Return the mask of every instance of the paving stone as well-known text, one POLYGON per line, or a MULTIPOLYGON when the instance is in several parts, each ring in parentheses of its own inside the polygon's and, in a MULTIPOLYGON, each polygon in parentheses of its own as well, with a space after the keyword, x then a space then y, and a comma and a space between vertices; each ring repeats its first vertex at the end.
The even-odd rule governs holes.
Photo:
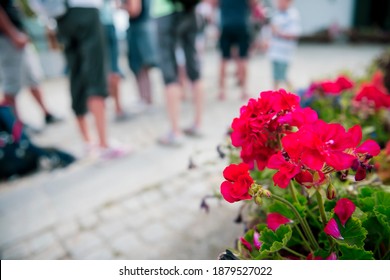
POLYGON ((79 232, 80 228, 78 224, 74 221, 73 220, 71 221, 67 220, 69 221, 62 221, 55 227, 54 231, 59 238, 61 239, 65 239, 69 237, 74 235, 79 232))
POLYGON ((175 233, 180 232, 184 232, 188 230, 190 230, 190 228, 189 228, 193 221, 191 215, 187 213, 188 214, 185 214, 178 212, 174 214, 173 214, 166 220, 166 224, 169 228, 173 229, 175 233))
POLYGON ((64 244, 65 248, 69 253, 71 257, 77 259, 81 259, 94 249, 103 245, 103 244, 102 240, 98 237, 98 235, 92 232, 83 232, 81 233, 76 235, 64 241, 64 244))
POLYGON ((144 206, 136 197, 132 197, 130 198, 125 200, 121 202, 121 204, 127 212, 132 212, 130 213, 137 212, 144 206))
POLYGON ((103 207, 99 212, 100 217, 104 220, 110 220, 120 218, 120 217, 125 215, 126 213, 123 208, 119 205, 112 205, 104 207, 103 207))
POLYGON ((144 226, 146 223, 147 225, 147 221, 145 218, 143 214, 143 210, 139 211, 139 212, 127 215, 124 221, 127 227, 134 230, 138 230, 144 226))
POLYGON ((5 250, 1 250, 1 259, 6 260, 18 260, 27 259, 31 253, 29 244, 26 242, 21 242, 16 244, 4 249, 5 250))
POLYGON ((143 250, 147 248, 147 244, 144 243, 138 236, 135 232, 133 233, 125 233, 120 236, 117 237, 112 239, 111 246, 116 255, 129 256, 129 255, 136 256, 139 254, 143 254, 143 250))
POLYGON ((78 218, 78 221, 82 230, 87 230, 96 227, 99 222, 99 219, 97 215, 95 214, 89 213, 84 215, 83 215, 78 218))
POLYGON ((48 247, 44 250, 37 254, 32 255, 31 258, 31 259, 40 260, 53 260, 64 259, 68 258, 67 253, 63 247, 58 243, 56 244, 54 244, 48 247))
POLYGON ((102 222, 97 226, 95 230, 96 234, 97 234, 106 240, 110 240, 109 239, 114 237, 119 233, 126 229, 127 225, 126 220, 124 219, 116 219, 110 221, 102 222))
POLYGON ((106 245, 97 248, 91 251, 85 255, 84 254, 83 259, 88 260, 111 260, 115 257, 112 250, 106 245))
POLYGON ((50 247, 58 243, 55 236, 52 232, 46 232, 39 234, 31 239, 30 239, 29 243, 30 245, 30 249, 32 254, 36 254, 41 252, 50 247))
POLYGON ((148 244, 152 244, 156 242, 160 242, 172 234, 172 231, 165 226, 164 226, 162 222, 158 223, 157 222, 148 225, 140 229, 140 234, 141 238, 147 242, 148 244))

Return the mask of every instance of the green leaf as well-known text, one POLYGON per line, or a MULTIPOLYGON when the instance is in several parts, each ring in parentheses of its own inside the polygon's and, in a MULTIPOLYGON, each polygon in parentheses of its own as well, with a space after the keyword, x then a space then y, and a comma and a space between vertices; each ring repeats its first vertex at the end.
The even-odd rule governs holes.
POLYGON ((294 214, 289 207, 282 203, 278 201, 275 201, 270 205, 268 209, 269 213, 272 213, 276 212, 292 220, 296 219, 295 215, 294 214))
POLYGON ((383 191, 379 191, 381 192, 376 192, 375 195, 376 205, 390 206, 390 193, 385 192, 383 191))
POLYGON ((388 204, 386 205, 379 205, 375 207, 373 211, 379 222, 384 228, 388 234, 390 231, 390 205, 388 204))
POLYGON ((341 260, 374 260, 373 253, 370 251, 365 251, 364 249, 353 246, 340 245, 339 248, 342 255, 338 258, 341 260))
POLYGON ((287 244, 291 238, 292 234, 292 230, 290 226, 285 225, 281 225, 275 232, 267 228, 264 229, 261 233, 260 240, 262 244, 260 251, 263 254, 261 255, 266 254, 273 253, 277 252, 287 245, 287 244))
POLYGON ((345 227, 342 226, 338 218, 336 217, 335 217, 338 223, 340 232, 342 236, 345 239, 336 241, 340 244, 343 244, 347 246, 356 246, 360 248, 364 247, 364 241, 366 237, 367 233, 367 230, 362 226, 362 222, 358 219, 353 217, 349 219, 345 225, 345 227))

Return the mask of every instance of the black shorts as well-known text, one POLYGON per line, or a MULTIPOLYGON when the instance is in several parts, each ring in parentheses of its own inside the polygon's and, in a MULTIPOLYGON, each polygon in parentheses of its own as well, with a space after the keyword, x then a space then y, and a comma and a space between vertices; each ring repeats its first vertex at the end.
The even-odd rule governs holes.
POLYGON ((226 26, 222 27, 222 32, 220 38, 220 46, 222 53, 223 58, 227 59, 231 59, 231 53, 232 47, 238 47, 239 55, 240 58, 247 58, 250 42, 249 28, 245 25, 238 25, 236 26, 226 26))
POLYGON ((186 13, 182 12, 165 16, 157 19, 157 25, 160 61, 160 67, 162 71, 165 85, 178 82, 178 65, 175 54, 175 50, 178 46, 182 48, 185 56, 185 62, 186 72, 189 79, 194 82, 200 79, 200 66, 199 57, 196 48, 197 25, 195 12, 186 13))
POLYGON ((105 60, 105 47, 103 26, 100 21, 99 12, 96 8, 70 8, 66 14, 58 20, 58 25, 59 37, 65 47, 65 54, 70 74, 70 87, 72 98, 72 108, 77 116, 82 116, 86 114, 88 110, 87 105, 88 98, 92 96, 105 97, 108 95, 107 84, 107 74, 105 60))

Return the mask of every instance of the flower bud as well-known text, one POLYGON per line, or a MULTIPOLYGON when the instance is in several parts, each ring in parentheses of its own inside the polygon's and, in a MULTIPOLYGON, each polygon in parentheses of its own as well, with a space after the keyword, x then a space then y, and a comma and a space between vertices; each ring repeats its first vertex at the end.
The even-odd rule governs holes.
POLYGON ((262 198, 260 196, 256 196, 255 198, 255 202, 257 205, 261 205, 262 203, 262 198))
POLYGON ((327 188, 326 195, 329 200, 331 200, 335 199, 336 195, 336 191, 334 186, 331 184, 329 184, 327 188))

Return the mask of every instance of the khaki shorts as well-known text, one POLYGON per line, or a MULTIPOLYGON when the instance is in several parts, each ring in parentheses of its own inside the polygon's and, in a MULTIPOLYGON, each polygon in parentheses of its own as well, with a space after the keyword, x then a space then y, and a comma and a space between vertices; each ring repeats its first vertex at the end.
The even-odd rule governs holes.
POLYGON ((28 49, 31 45, 21 49, 16 48, 8 37, 0 35, 0 78, 3 94, 10 96, 16 96, 23 86, 32 87, 38 86, 40 78, 38 72, 35 68, 36 67, 35 63, 31 63, 31 59, 30 55, 32 55, 28 49))

